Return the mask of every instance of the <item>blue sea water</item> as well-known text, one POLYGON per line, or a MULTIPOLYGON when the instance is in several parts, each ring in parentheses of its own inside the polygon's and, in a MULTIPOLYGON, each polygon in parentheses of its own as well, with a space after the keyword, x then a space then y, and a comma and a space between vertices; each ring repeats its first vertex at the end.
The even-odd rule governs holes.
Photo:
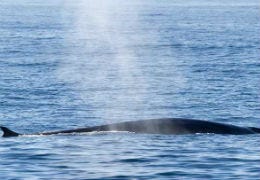
MULTIPOLYGON (((256 0, 225 1, 221 0, 208 1, 204 0, 172 1, 168 0, 134 1, 112 0, 103 1, 77 0, 73 1, 59 0, 20 0, 16 1, 0 0, 0 124, 22 133, 29 133, 65 129, 132 120, 168 117, 178 117, 210 120, 244 126, 254 126, 259 127, 260 111, 259 101, 260 61, 260 2, 256 0)), ((185 135, 150 135, 119 132, 95 133, 45 136, 26 136, 15 138, 0 138, 0 179, 7 179, 190 179, 260 179, 259 135, 223 135, 207 134, 185 135)))

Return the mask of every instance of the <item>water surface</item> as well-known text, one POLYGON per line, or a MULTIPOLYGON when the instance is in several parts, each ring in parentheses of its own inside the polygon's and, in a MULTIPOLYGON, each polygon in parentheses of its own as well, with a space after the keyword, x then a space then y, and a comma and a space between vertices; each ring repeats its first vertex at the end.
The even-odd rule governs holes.
MULTIPOLYGON (((256 1, 200 1, 194 0, 185 2, 177 1, 114 1, 44 1, 40 0, 34 1, 21 0, 14 2, 2 0, 0 6, 0 123, 22 133, 27 133, 80 127, 121 121, 168 117, 183 117, 209 120, 244 126, 259 126, 260 112, 259 103, 260 55, 260 3, 256 1)), ((186 135, 180 136, 151 135, 116 132, 46 136, 28 136, 16 138, 1 139, 0 152, 0 178, 5 179, 158 179, 258 179, 260 163, 259 154, 259 135, 228 136, 209 134, 186 135)))

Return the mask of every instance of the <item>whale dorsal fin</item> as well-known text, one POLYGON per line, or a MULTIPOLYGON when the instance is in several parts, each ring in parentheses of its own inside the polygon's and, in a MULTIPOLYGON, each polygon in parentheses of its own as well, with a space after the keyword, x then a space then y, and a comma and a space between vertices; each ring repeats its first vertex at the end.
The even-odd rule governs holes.
POLYGON ((0 128, 2 129, 3 133, 3 137, 13 137, 21 135, 20 134, 10 130, 10 129, 7 128, 2 126, 0 128))

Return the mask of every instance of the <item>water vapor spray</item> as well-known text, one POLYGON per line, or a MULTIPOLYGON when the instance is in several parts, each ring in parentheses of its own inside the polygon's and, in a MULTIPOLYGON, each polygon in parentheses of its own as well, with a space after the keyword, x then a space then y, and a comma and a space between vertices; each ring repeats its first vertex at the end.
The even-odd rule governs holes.
MULTIPOLYGON (((84 103, 90 107, 95 117, 108 121, 108 123, 120 121, 131 120, 155 117, 167 117, 167 108, 161 108, 173 103, 168 99, 161 98, 165 94, 172 94, 168 89, 174 89, 173 86, 182 86, 183 79, 176 72, 174 59, 165 61, 159 55, 160 61, 153 59, 152 48, 156 48, 160 38, 157 37, 157 30, 154 26, 153 22, 149 22, 141 18, 152 17, 164 17, 158 14, 147 16, 148 10, 138 4, 138 1, 127 2, 122 0, 110 0, 84 1, 74 1, 66 5, 68 9, 74 7, 70 17, 74 18, 72 27, 66 38, 67 44, 69 44, 67 58, 61 61, 58 71, 59 78, 72 86, 76 94, 84 103), (170 82, 175 85, 166 85, 170 82), (166 92, 160 92, 165 89, 166 92)), ((167 54, 167 49, 162 51, 167 54)), ((167 57, 171 57, 170 53, 167 57)))
MULTIPOLYGON (((105 120, 112 121, 121 117, 130 117, 136 116, 136 109, 145 109, 145 96, 148 86, 145 77, 138 62, 138 59, 132 47, 136 41, 142 41, 142 38, 137 36, 135 30, 138 25, 138 14, 140 11, 140 7, 131 5, 123 1, 107 1, 78 1, 74 5, 74 26, 68 34, 66 39, 70 46, 67 58, 61 61, 58 71, 59 78, 72 85, 80 98, 85 104, 89 104, 94 109, 96 117, 105 117, 105 120)), ((71 7, 71 4, 66 5, 71 7)))

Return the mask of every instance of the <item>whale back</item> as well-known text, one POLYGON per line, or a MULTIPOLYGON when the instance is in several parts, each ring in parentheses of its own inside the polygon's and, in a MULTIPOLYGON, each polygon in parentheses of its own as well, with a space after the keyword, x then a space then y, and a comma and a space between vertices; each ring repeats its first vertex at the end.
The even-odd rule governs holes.
POLYGON ((174 118, 170 118, 166 119, 154 119, 150 120, 132 121, 112 124, 108 125, 104 125, 97 128, 97 130, 102 131, 112 130, 119 131, 126 131, 140 133, 164 134, 186 134, 203 133, 226 134, 251 134, 256 133, 252 129, 248 128, 240 127, 232 125, 214 122, 208 121, 188 119, 174 118))
MULTIPOLYGON (((225 134, 232 134, 236 135, 249 134, 253 134, 260 133, 260 128, 252 127, 241 127, 232 125, 209 121, 197 120, 190 119, 172 118, 166 118, 162 119, 154 119, 148 120, 130 121, 117 123, 98 126, 89 127, 73 129, 57 131, 46 132, 36 133, 32 135, 48 135, 70 133, 90 132, 97 131, 125 131, 137 133, 156 134, 191 134, 202 133, 225 134)), ((1 126, 3 133, 3 137, 12 137, 22 135, 15 132, 5 127, 1 126)))

